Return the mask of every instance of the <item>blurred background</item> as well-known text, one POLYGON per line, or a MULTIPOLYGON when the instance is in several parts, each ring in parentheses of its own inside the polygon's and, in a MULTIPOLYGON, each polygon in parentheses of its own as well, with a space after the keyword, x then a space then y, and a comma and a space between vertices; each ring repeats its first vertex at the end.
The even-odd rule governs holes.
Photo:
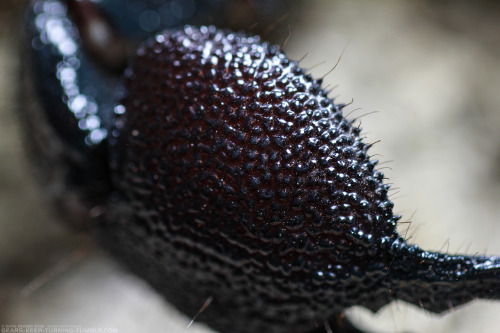
MULTIPOLYGON (((326 75, 325 82, 338 102, 353 103, 344 110, 348 118, 359 118, 368 142, 380 141, 370 151, 383 163, 380 167, 393 185, 391 197, 395 204, 395 211, 405 216, 399 228, 401 234, 424 249, 473 254, 500 254, 500 73, 500 5, 494 1, 361 1, 308 0, 290 19, 290 37, 287 26, 278 30, 290 58, 298 60, 317 78, 326 75), (338 66, 330 72, 342 53, 338 66)), ((22 1, 5 1, 0 2, 0 324, 81 325, 85 327, 112 327, 121 332, 157 331, 172 332, 209 332, 201 325, 188 326, 190 319, 177 313, 138 278, 130 275, 105 254, 99 251, 85 235, 74 234, 62 225, 32 178, 32 167, 24 153, 16 111, 19 62, 19 22, 22 18, 22 1), (38 290, 28 295, 24 292, 32 280, 48 271, 63 271, 38 290)), ((349 309, 348 314, 353 321, 370 332, 500 332, 500 303, 476 301, 439 317, 401 302, 395 302, 375 314, 363 309, 349 309)))

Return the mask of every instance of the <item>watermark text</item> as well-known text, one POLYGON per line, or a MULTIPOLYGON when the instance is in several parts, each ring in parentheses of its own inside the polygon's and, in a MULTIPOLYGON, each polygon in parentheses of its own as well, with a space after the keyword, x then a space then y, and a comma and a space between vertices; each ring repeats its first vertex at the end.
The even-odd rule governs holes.
POLYGON ((0 333, 119 333, 118 328, 110 327, 85 327, 81 325, 0 325, 0 333))

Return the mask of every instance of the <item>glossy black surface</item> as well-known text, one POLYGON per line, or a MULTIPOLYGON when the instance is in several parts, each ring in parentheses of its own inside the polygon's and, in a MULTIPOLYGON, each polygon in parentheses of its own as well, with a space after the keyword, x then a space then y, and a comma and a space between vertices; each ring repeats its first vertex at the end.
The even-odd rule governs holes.
POLYGON ((104 199, 111 191, 108 168, 106 139, 113 123, 112 115, 116 100, 120 96, 119 76, 113 75, 99 66, 90 58, 82 45, 78 28, 69 18, 66 6, 59 1, 34 1, 27 13, 26 36, 26 48, 23 57, 24 64, 23 69, 24 85, 23 92, 23 114, 29 135, 28 143, 40 171, 37 176, 48 190, 49 195, 54 198, 71 225, 83 229, 89 222, 88 211, 101 204, 104 199))
MULTIPOLYGON (((198 319, 223 332, 317 332, 326 320, 339 331, 357 331, 339 319, 344 308, 359 304, 375 311, 394 299, 402 299, 438 313, 476 298, 499 299, 499 258, 454 256, 426 252, 405 243, 395 230, 398 216, 394 216, 382 175, 368 156, 368 147, 359 136, 360 129, 342 116, 342 106, 334 103, 320 85, 279 50, 255 37, 209 27, 170 30, 154 37, 140 47, 126 75, 126 90, 121 87, 116 68, 111 70, 90 51, 88 42, 80 38, 94 14, 73 21, 60 1, 34 1, 28 16, 29 67, 25 69, 25 121, 40 175, 72 224, 89 224, 102 245, 188 315, 193 316, 208 299, 214 299, 198 319)), ((118 26, 123 13, 125 26, 133 26, 134 14, 117 12, 111 0, 96 9, 114 18, 109 24, 118 26)), ((142 5, 145 11, 159 11, 154 2, 126 1, 142 5)))
POLYGON ((28 143, 40 169, 38 176, 71 224, 79 228, 92 223, 88 216, 88 210, 99 207, 112 190, 108 166, 107 138, 113 126, 114 107, 124 94, 121 84, 121 75, 130 57, 134 55, 137 45, 154 31, 191 22, 207 23, 216 22, 222 25, 230 24, 228 13, 235 15, 250 6, 248 17, 262 24, 256 31, 262 31, 269 17, 278 17, 289 11, 288 0, 254 1, 197 0, 181 1, 145 1, 131 0, 121 1, 33 0, 26 13, 25 41, 23 75, 25 84, 22 101, 26 126, 29 133, 28 143), (267 15, 256 15, 265 11, 267 15))
POLYGON ((169 300, 187 314, 195 313, 207 299, 214 299, 199 319, 222 332, 305 332, 353 305, 362 305, 375 311, 394 299, 402 299, 435 312, 441 312, 469 301, 474 297, 498 298, 498 259, 476 258, 429 253, 407 244, 397 233, 393 205, 387 198, 388 187, 367 154, 368 146, 361 141, 358 128, 342 117, 341 107, 328 99, 319 82, 309 76, 276 47, 263 43, 258 38, 207 27, 198 28, 187 27, 180 31, 168 31, 153 38, 140 48, 134 65, 128 75, 127 96, 117 118, 115 179, 122 202, 118 204, 117 217, 110 219, 101 232, 102 243, 153 285, 169 300))

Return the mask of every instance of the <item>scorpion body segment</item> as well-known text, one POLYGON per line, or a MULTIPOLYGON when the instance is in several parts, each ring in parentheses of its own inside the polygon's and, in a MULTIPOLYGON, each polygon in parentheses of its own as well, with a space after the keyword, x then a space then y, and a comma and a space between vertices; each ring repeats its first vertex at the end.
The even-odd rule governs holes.
POLYGON ((279 49, 254 36, 206 26, 164 30, 142 43, 126 72, 123 87, 116 75, 103 69, 98 71, 78 38, 78 25, 74 25, 57 1, 36 1, 30 21, 36 38, 43 38, 41 12, 48 18, 61 18, 57 26, 74 45, 69 56, 63 39, 48 35, 47 43, 35 44, 33 62, 39 84, 33 93, 40 99, 39 108, 45 116, 29 111, 31 137, 35 151, 39 142, 34 118, 43 118, 61 149, 51 152, 46 149, 36 153, 50 165, 66 170, 65 189, 73 189, 85 207, 100 205, 105 208, 99 218, 87 217, 87 222, 101 245, 185 313, 193 316, 207 300, 212 300, 199 319, 220 332, 308 332, 340 315, 348 307, 360 305, 375 311, 395 299, 404 300, 434 312, 442 312, 476 298, 500 299, 500 259, 477 256, 457 256, 428 252, 408 243, 395 231, 399 216, 393 214, 393 205, 386 195, 389 187, 368 154, 369 145, 362 141, 359 128, 342 116, 342 105, 331 100, 321 86, 321 80, 315 80, 279 49), (69 176, 74 168, 84 170, 77 184, 69 176), (97 79, 74 80, 95 70, 97 79), (43 12, 45 4, 53 4, 57 10, 43 12), (100 130, 99 141, 92 136, 92 130, 100 130), (94 91, 81 82, 95 82, 94 91), (74 78, 69 89, 64 83, 68 77, 74 78), (74 67, 72 71, 63 67, 66 63, 74 67), (94 116, 103 120, 90 121, 94 116))

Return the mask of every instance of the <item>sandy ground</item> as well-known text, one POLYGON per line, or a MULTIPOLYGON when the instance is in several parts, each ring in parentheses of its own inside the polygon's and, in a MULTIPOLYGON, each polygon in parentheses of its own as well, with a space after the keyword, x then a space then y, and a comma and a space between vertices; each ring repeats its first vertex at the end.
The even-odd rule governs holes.
MULTIPOLYGON (((339 1, 311 0, 291 26, 291 36, 285 47, 291 59, 299 59, 308 54, 301 64, 318 77, 325 75, 344 52, 339 64, 324 80, 332 87, 338 85, 331 94, 343 102, 354 100, 345 113, 351 118, 359 117, 369 142, 381 140, 371 151, 382 161, 389 161, 381 166, 395 188, 392 195, 396 211, 412 224, 400 224, 400 232, 425 249, 463 253, 500 254, 500 225, 498 217, 500 210, 500 130, 500 24, 500 9, 489 1, 480 1, 473 5, 443 1, 437 5, 433 2, 359 1, 339 1)), ((60 225, 31 176, 30 166, 23 152, 19 126, 15 114, 18 58, 13 47, 15 31, 2 24, 0 38, 0 324, 80 325, 84 327, 115 327, 120 332, 208 332, 203 326, 195 324, 186 329, 190 319, 180 315, 139 279, 130 275, 111 259, 97 249, 86 251, 87 237, 70 232, 60 225), (36 277, 48 269, 62 266, 69 261, 78 262, 26 298, 20 292, 36 277), (82 260, 76 260, 83 252, 87 253, 82 260)), ((500 332, 500 303, 478 301, 441 316, 436 316, 400 302, 394 303, 374 315, 363 309, 348 310, 350 317, 371 332, 500 332)))

